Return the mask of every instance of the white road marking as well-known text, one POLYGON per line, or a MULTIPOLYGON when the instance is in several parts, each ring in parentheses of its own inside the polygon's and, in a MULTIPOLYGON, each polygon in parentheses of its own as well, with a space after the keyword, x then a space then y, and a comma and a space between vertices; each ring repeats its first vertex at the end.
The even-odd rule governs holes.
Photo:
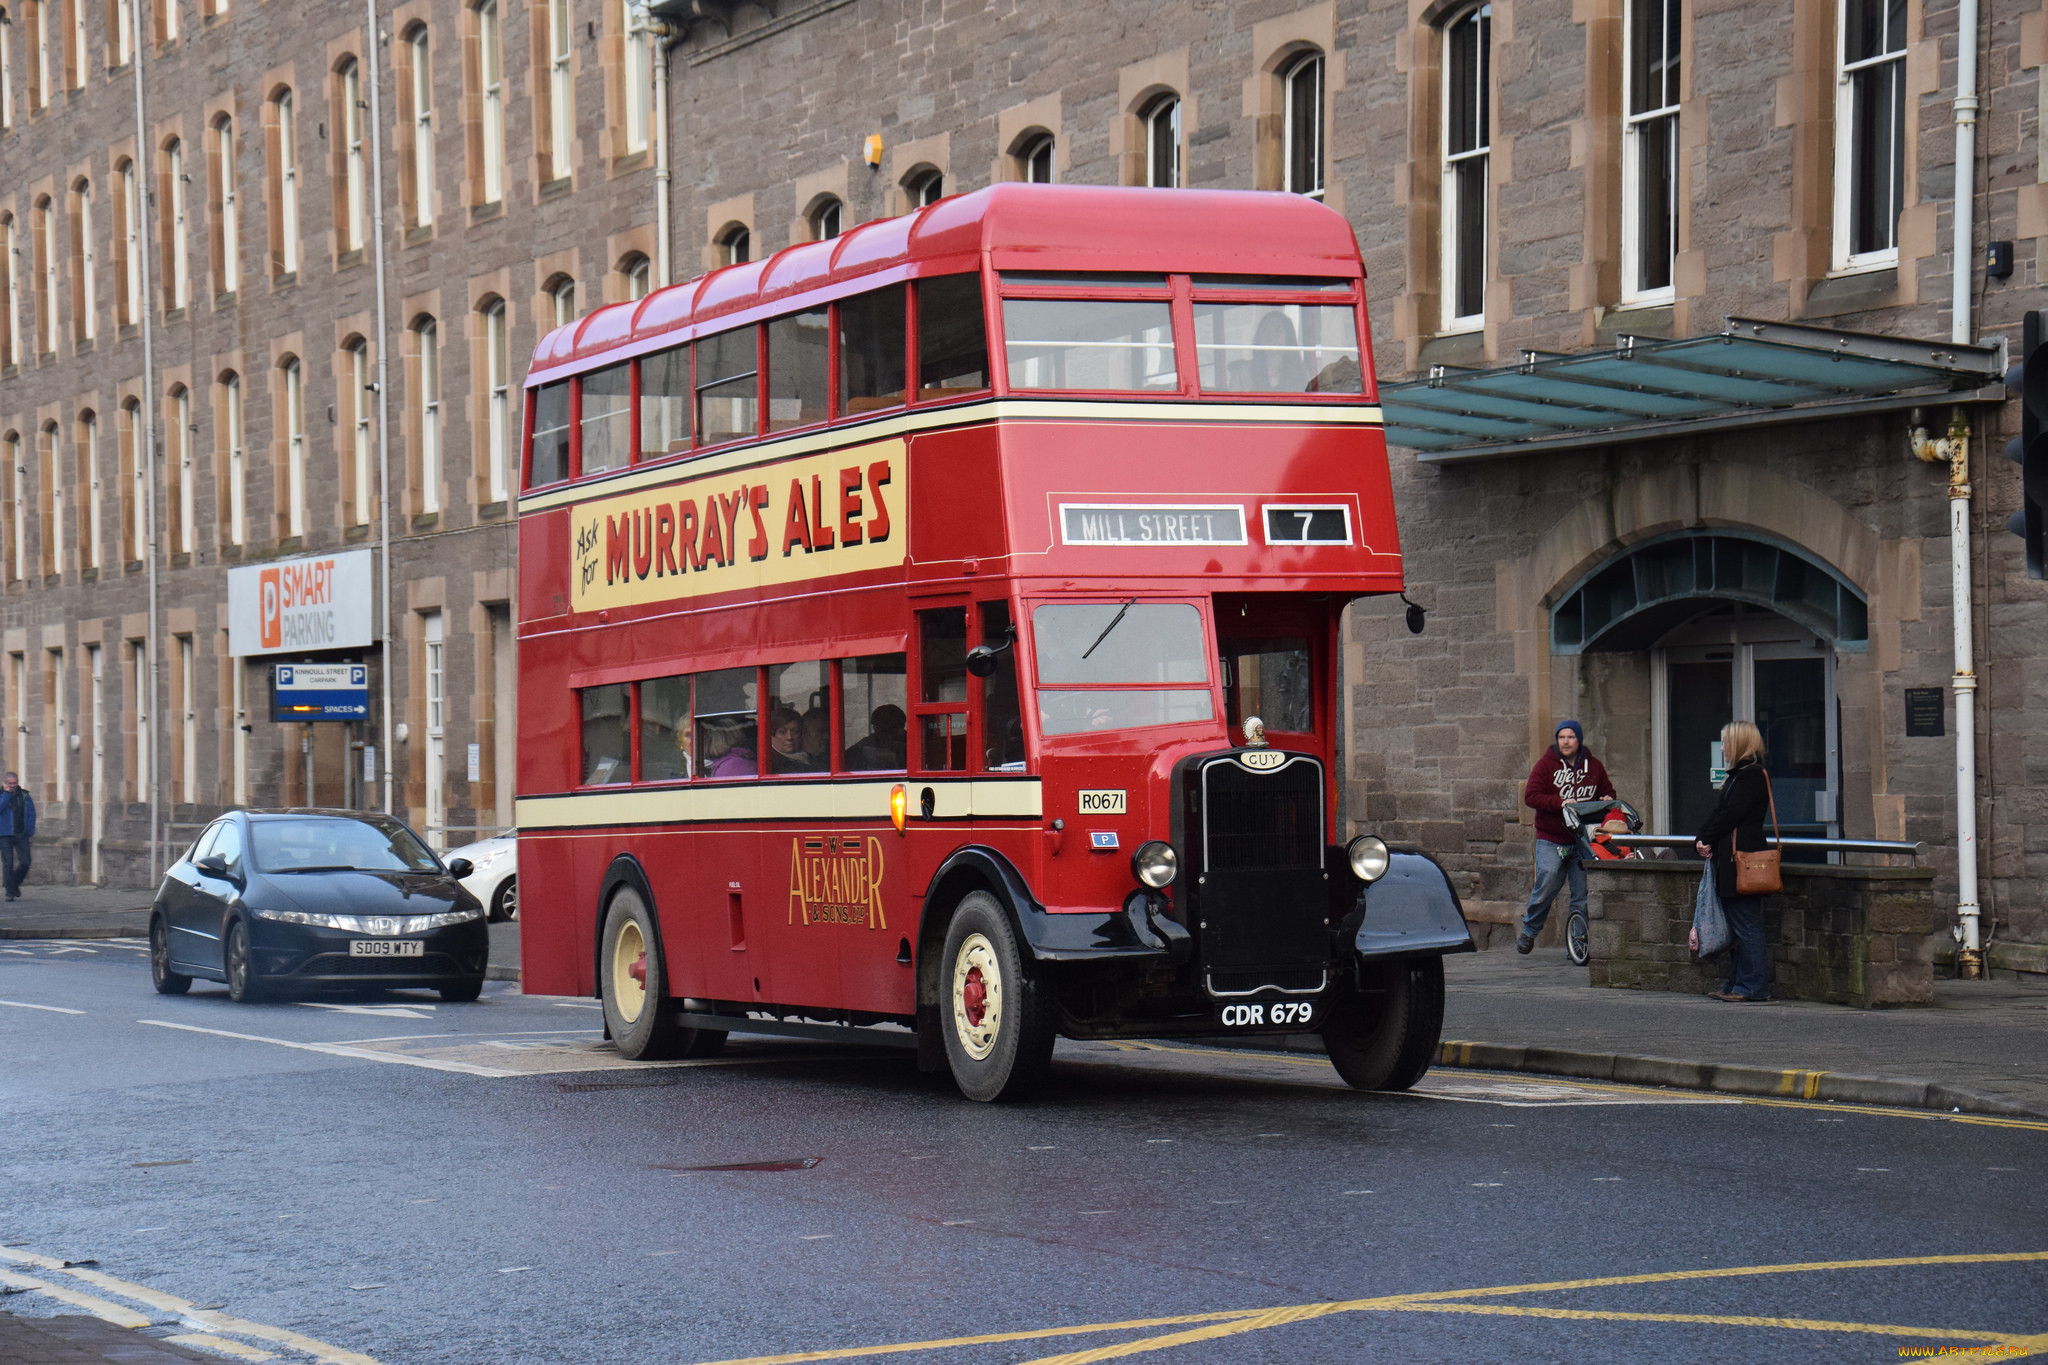
POLYGON ((410 1005, 371 1005, 339 1004, 309 1001, 294 1002, 302 1006, 321 1009, 339 1013, 363 1015, 375 1017, 395 1017, 425 1019, 429 1020, 435 1017, 431 1012, 436 1007, 429 1004, 410 1005))
POLYGON ((44 956, 53 956, 71 953, 93 954, 98 950, 74 946, 64 946, 49 949, 45 952, 44 956))
POLYGON ((0 1006, 19 1008, 57 1013, 76 1016, 85 1014, 85 1011, 74 1009, 7 1000, 0 1000, 0 1006))
POLYGON ((527 1266, 500 1267, 497 1273, 504 1274, 520 1273, 530 1271, 533 1267, 527 1266))
POLYGON ((238 1040, 259 1042, 294 1049, 356 1059, 411 1066, 426 1069, 495 1078, 512 1077, 526 1073, 498 1068, 482 1067, 463 1062, 435 1060, 338 1044, 309 1043, 147 1019, 136 1021, 141 1024, 238 1040))
POLYGON ((33 957, 38 955, 28 950, 13 948, 0 949, 0 953, 15 955, 29 956, 33 957))

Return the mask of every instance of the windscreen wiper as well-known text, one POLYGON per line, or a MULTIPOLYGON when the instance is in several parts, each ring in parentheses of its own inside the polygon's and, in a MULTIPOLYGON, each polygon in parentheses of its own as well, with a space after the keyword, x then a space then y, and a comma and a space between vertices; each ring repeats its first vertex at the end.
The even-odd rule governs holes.
POLYGON ((1085 659, 1090 657, 1094 651, 1118 625, 1135 602, 1136 597, 1126 599, 1117 613, 1080 658, 1085 659))

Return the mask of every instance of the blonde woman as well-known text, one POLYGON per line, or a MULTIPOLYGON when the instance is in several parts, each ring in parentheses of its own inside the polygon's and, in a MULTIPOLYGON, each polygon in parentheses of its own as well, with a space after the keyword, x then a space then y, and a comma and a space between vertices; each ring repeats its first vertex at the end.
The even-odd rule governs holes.
POLYGON ((1757 1003, 1767 999, 1771 965, 1762 922, 1763 897, 1737 895, 1733 851, 1754 852, 1768 848, 1763 826, 1769 805, 1769 790, 1763 767, 1764 745, 1756 724, 1739 719, 1726 724, 1721 733, 1723 760, 1728 769, 1717 806, 1696 834, 1696 848, 1701 857, 1712 859, 1715 888, 1722 902, 1730 930, 1730 975, 1722 990, 1709 993, 1713 998, 1734 1003, 1757 1003))

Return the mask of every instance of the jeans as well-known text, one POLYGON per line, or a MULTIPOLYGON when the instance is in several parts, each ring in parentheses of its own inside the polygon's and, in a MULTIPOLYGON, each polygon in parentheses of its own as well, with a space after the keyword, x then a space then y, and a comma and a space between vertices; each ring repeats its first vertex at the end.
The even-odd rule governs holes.
POLYGON ((16 895, 29 873, 31 864, 31 838, 27 835, 0 835, 0 862, 4 862, 4 882, 6 894, 11 897, 16 895))
POLYGON ((1535 882, 1524 913, 1521 932, 1533 938, 1540 933, 1549 916, 1551 905, 1563 885, 1569 881, 1571 909, 1581 913, 1585 911, 1587 896, 1586 876, 1574 845, 1559 845, 1538 838, 1534 843, 1535 882))
POLYGON ((1737 896, 1723 899, 1722 905, 1730 928, 1730 978, 1725 988, 1727 993, 1753 997, 1767 996, 1770 979, 1770 957, 1763 926, 1763 898, 1758 896, 1737 896))

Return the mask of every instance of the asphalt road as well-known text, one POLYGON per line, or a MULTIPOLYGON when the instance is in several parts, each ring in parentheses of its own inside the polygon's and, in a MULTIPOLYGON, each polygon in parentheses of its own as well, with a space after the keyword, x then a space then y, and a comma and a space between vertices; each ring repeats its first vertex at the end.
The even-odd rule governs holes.
POLYGON ((1026 1106, 975 1106, 895 1052, 743 1038, 710 1062, 631 1065, 604 1046, 591 1003, 520 995, 498 982, 473 1006, 416 994, 238 1007, 204 983, 183 999, 153 995, 140 943, 0 945, 0 1307, 29 1316, 90 1311, 234 1358, 381 1364, 872 1359, 993 1365, 1147 1357, 1166 1365, 1230 1362, 1891 1360, 1919 1348, 1978 1346, 1993 1360, 2048 1348, 2048 1124, 1714 1097, 1438 1070, 1408 1096, 1350 1093, 1320 1059, 1203 1049, 1063 1044, 1050 1094, 1026 1106))

